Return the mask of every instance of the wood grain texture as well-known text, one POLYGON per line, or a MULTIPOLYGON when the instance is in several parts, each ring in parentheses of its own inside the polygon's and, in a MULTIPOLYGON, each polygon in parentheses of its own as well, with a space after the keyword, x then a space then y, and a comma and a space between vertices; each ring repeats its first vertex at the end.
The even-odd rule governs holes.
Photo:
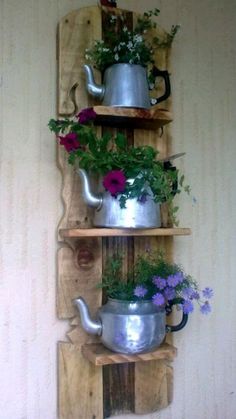
POLYGON ((96 367, 89 362, 85 360, 81 353, 81 348, 82 347, 66 343, 59 343, 59 350, 59 417, 62 419, 103 419, 102 384, 102 368, 96 367))
MULTIPOLYGON (((90 100, 86 92, 85 79, 83 67, 85 59, 85 49, 88 48, 94 39, 101 39, 101 9, 96 6, 73 11, 62 19, 59 25, 59 43, 58 47, 59 67, 59 81, 58 112, 59 115, 71 115, 84 108, 90 106, 90 100)), ((99 74, 96 75, 99 79, 99 74)))
POLYGON ((192 231, 188 228, 164 228, 142 229, 118 229, 114 228, 110 229, 106 228, 93 228, 87 229, 60 229, 60 233, 61 237, 70 239, 74 238, 87 237, 115 237, 115 236, 119 237, 124 236, 122 237, 132 236, 130 237, 139 236, 181 236, 190 235, 192 231))
POLYGON ((129 354, 115 353, 106 348, 101 344, 86 344, 82 346, 82 353, 85 358, 97 366, 113 364, 117 364, 129 362, 133 363, 136 362, 145 362, 153 360, 160 360, 164 359, 169 361, 173 361, 175 356, 177 355, 177 351, 175 347, 164 342, 160 347, 155 350, 154 351, 142 354, 135 354, 133 355, 129 354))
POLYGON ((125 127, 134 128, 157 129, 162 127, 170 123, 173 119, 172 115, 169 111, 165 109, 161 109, 160 106, 154 106, 149 110, 146 109, 130 108, 112 107, 100 106, 94 106, 93 108, 97 115, 95 120, 95 124, 102 125, 120 127, 118 126, 125 127))

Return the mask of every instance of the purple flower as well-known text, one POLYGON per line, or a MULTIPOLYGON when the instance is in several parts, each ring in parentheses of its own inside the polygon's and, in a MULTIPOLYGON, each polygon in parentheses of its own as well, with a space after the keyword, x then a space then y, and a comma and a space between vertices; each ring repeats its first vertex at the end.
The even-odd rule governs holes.
POLYGON ((104 188, 110 192, 112 196, 117 196, 117 194, 124 191, 126 182, 126 178, 121 170, 114 170, 107 173, 103 180, 103 184, 104 188))
POLYGON ((59 136, 60 142, 60 144, 64 146, 67 152, 70 152, 75 150, 79 148, 80 148, 80 143, 79 143, 77 134, 73 132, 69 133, 64 136, 65 137, 59 136))
POLYGON ((154 284, 161 290, 165 288, 166 286, 166 281, 165 279, 158 276, 153 276, 152 280, 153 284, 154 284))
POLYGON ((134 295, 137 297, 144 297, 146 295, 147 291, 147 290, 144 286, 140 285, 137 285, 134 290, 134 295))
POLYGON ((201 313, 206 315, 211 312, 211 307, 208 301, 207 301, 202 305, 201 305, 200 309, 201 313))
POLYGON ((138 197, 138 202, 142 203, 143 205, 147 200, 147 195, 148 195, 145 191, 144 194, 143 192, 139 198, 138 197))
POLYGON ((168 285, 172 287, 176 287, 179 283, 183 282, 184 278, 182 272, 178 272, 176 273, 168 276, 167 281, 168 285))
POLYGON ((200 295, 199 292, 195 291, 194 291, 192 295, 192 299, 194 299, 199 300, 200 299, 200 295))
POLYGON ((204 297, 209 299, 213 297, 214 293, 213 294, 213 289, 212 289, 208 287, 206 287, 202 292, 202 293, 204 297))
POLYGON ((165 304, 165 300, 164 296, 160 293, 157 293, 153 295, 152 300, 155 305, 160 306, 165 304))
POLYGON ((94 108, 86 108, 79 112, 80 113, 75 116, 79 119, 79 123, 84 124, 85 124, 89 121, 95 119, 97 114, 95 112, 93 109, 94 108))
POLYGON ((194 298, 193 295, 195 294, 195 290, 190 286, 188 287, 187 287, 182 290, 182 294, 186 297, 190 299, 194 298))
POLYGON ((167 300, 173 300, 176 296, 175 290, 173 288, 167 287, 164 291, 164 295, 167 300))
POLYGON ((194 309, 193 304, 190 300, 185 300, 183 304, 182 305, 182 309, 184 313, 184 314, 188 314, 192 312, 193 312, 194 309))

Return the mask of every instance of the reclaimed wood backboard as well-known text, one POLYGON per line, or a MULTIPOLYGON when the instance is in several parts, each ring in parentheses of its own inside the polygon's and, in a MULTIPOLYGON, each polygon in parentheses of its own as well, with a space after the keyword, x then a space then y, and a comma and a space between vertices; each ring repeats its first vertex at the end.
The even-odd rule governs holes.
MULTIPOLYGON (((148 362, 128 363, 100 366, 95 366, 82 356, 82 348, 83 344, 98 343, 98 339, 88 335, 82 330, 79 317, 71 301, 80 295, 86 299, 93 316, 102 301, 102 294, 95 286, 100 280, 103 266, 107 256, 123 250, 125 256, 123 271, 131 270, 137 255, 149 249, 165 248, 168 258, 172 259, 172 237, 85 237, 76 239, 59 239, 57 303, 58 317, 69 321, 67 341, 59 343, 59 419, 100 419, 119 413, 134 412, 140 414, 157 411, 165 407, 171 402, 172 396, 173 378, 172 369, 167 360, 153 360, 148 362)), ((85 48, 89 47, 95 39, 103 39, 109 13, 126 14, 131 29, 138 17, 138 14, 129 11, 93 6, 71 12, 60 21, 58 31, 58 117, 71 116, 83 108, 98 105, 87 95, 83 70, 85 48)), ((92 224, 92 211, 82 202, 80 181, 73 168, 68 166, 64 150, 59 149, 58 154, 58 163, 62 176, 62 197, 64 204, 64 212, 58 229, 77 228, 90 228, 92 224)), ((170 143, 169 126, 164 127, 163 135, 160 129, 149 130, 128 128, 124 126, 121 131, 127 134, 130 143, 137 145, 149 144, 161 151, 160 157, 165 157, 170 151, 170 143)), ((156 61, 159 68, 163 70, 169 68, 169 49, 160 49, 156 54, 156 61)), ((170 99, 159 106, 170 110, 170 99)), ((163 225, 168 224, 165 208, 163 214, 163 225)), ((97 128, 99 130, 115 130, 114 126, 97 128)), ((95 72, 95 79, 99 84, 101 77, 99 72, 95 72)), ((163 30, 155 29, 160 37, 165 34, 163 30)), ((158 95, 163 87, 160 83, 158 95)))

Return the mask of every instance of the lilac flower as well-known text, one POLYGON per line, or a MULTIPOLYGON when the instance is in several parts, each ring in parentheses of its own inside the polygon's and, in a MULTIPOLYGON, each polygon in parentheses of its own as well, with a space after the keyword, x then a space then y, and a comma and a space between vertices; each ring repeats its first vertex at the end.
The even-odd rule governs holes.
POLYGON ((194 298, 193 296, 195 292, 195 290, 190 286, 185 288, 184 288, 182 292, 182 294, 186 297, 190 299, 194 298))
POLYGON ((176 287, 179 283, 183 282, 184 278, 182 272, 178 272, 176 273, 168 276, 167 281, 168 285, 172 287, 176 287))
POLYGON ((157 293, 153 295, 152 300, 155 305, 160 306, 164 304, 165 304, 165 299, 161 293, 157 293))
POLYGON ((213 297, 213 289, 212 289, 208 287, 206 287, 202 292, 202 293, 204 297, 209 299, 213 297))
POLYGON ((185 300, 183 304, 182 305, 182 309, 184 313, 184 314, 188 314, 192 312, 193 312, 194 308, 193 303, 189 300, 185 300))
POLYGON ((79 119, 79 123, 81 124, 85 124, 89 121, 95 119, 97 114, 96 113, 93 109, 94 108, 87 108, 82 110, 75 116, 79 119))
POLYGON ((211 312, 211 307, 208 301, 207 301, 202 305, 201 305, 200 309, 201 313, 206 315, 211 312))
POLYGON ((165 288, 166 286, 166 281, 165 279, 158 276, 153 276, 152 280, 153 284, 154 284, 161 290, 165 288))
POLYGON ((199 300, 200 299, 200 295, 199 292, 195 291, 194 291, 192 295, 192 299, 194 299, 199 300))
POLYGON ((146 295, 147 291, 147 290, 144 286, 140 285, 137 285, 134 290, 134 295, 137 297, 144 297, 146 295))
POLYGON ((126 178, 124 174, 121 170, 113 170, 108 172, 105 176, 103 180, 103 184, 104 188, 110 192, 112 196, 117 196, 118 193, 124 191, 126 182, 126 178))
POLYGON ((164 290, 164 295, 167 300, 170 301, 168 300, 173 300, 176 296, 175 289, 168 287, 164 290))

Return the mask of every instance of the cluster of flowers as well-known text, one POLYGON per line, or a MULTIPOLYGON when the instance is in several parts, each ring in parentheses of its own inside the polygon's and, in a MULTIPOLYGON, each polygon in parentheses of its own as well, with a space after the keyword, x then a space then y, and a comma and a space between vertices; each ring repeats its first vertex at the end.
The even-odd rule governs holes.
MULTIPOLYGON (((114 197, 117 197, 117 195, 125 190, 127 180, 122 170, 111 170, 104 176, 103 183, 104 188, 114 197)), ((57 135, 61 145, 63 145, 66 151, 69 153, 73 152, 78 149, 82 149, 85 147, 80 144, 79 137, 78 133, 74 132, 70 132, 65 135, 57 135)), ((86 108, 76 115, 76 118, 81 125, 86 124, 96 118, 96 114, 92 108, 86 108)), ((147 197, 143 197, 140 201, 144 203, 147 197)))
MULTIPOLYGON (((191 286, 187 278, 185 278, 183 272, 177 272, 174 274, 170 275, 165 278, 158 276, 152 276, 152 282, 155 286, 157 292, 153 293, 152 299, 153 303, 158 306, 162 306, 166 305, 171 301, 175 299, 180 299, 183 301, 180 305, 184 313, 187 314, 191 313, 194 309, 194 299, 198 302, 200 306, 200 310, 203 314, 207 314, 211 311, 211 307, 208 300, 213 297, 213 291, 211 288, 207 287, 200 292, 195 286, 191 286)), ((134 290, 134 296, 140 298, 144 298, 148 293, 148 289, 143 285, 137 285, 134 290)))
POLYGON ((144 68, 154 64, 155 59, 154 54, 156 49, 164 47, 169 48, 179 28, 179 25, 173 25, 169 34, 167 33, 159 39, 152 30, 156 28, 156 22, 152 20, 152 17, 157 17, 160 12, 159 8, 152 11, 146 12, 138 18, 133 30, 128 30, 129 23, 124 15, 122 14, 117 15, 112 13, 110 17, 105 35, 105 40, 95 40, 91 47, 85 50, 85 58, 91 62, 94 66, 102 72, 108 67, 117 63, 125 63, 142 65, 144 68))

